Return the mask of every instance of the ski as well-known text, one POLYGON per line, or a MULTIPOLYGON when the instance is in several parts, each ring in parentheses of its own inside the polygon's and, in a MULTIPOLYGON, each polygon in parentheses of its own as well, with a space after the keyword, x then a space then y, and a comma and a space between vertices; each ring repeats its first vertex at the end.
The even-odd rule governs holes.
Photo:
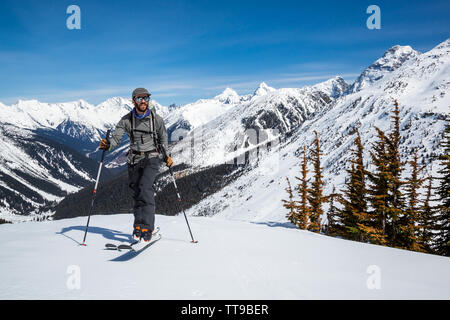
POLYGON ((159 234, 152 235, 152 239, 151 240, 147 242, 143 241, 136 241, 136 242, 129 245, 120 245, 118 246, 118 250, 129 250, 134 252, 138 252, 145 249, 145 248, 149 246, 155 242, 161 239, 161 234, 157 233, 159 234))
MULTIPOLYGON (((131 248, 130 250, 126 249, 124 254, 121 255, 109 261, 120 262, 124 262, 129 261, 135 258, 147 249, 149 248, 157 242, 162 238, 161 234, 157 234, 150 242, 139 242, 138 244, 134 246, 130 246, 131 248)), ((117 251, 121 252, 121 249, 117 251)))
POLYGON ((108 243, 106 244, 105 245, 105 249, 110 250, 117 250, 117 245, 109 243, 108 243))
MULTIPOLYGON (((139 240, 135 240, 135 241, 129 244, 122 244, 118 245, 111 243, 106 243, 105 245, 105 249, 108 250, 133 250, 133 246, 137 244, 142 242, 145 243, 145 242, 139 240)), ((156 235, 158 235, 160 231, 160 229, 161 228, 157 227, 153 230, 152 234, 152 238, 156 235)), ((154 240, 152 239, 150 242, 151 242, 154 240)))

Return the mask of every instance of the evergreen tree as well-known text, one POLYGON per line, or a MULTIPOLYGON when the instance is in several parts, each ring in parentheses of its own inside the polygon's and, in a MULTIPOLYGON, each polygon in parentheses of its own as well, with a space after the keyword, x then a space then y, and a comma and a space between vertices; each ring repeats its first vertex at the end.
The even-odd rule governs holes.
POLYGON ((408 228, 402 223, 406 223, 405 204, 404 196, 401 190, 405 182, 401 180, 401 174, 403 170, 403 164, 400 157, 400 143, 401 139, 400 130, 400 120, 398 102, 394 99, 394 109, 391 117, 393 128, 387 136, 383 131, 376 127, 375 128, 378 134, 378 141, 373 146, 373 152, 371 152, 372 163, 375 165, 375 173, 368 173, 369 180, 372 182, 369 192, 371 199, 371 204, 381 224, 382 234, 384 238, 382 242, 395 247, 405 247, 409 240, 408 228))
POLYGON ((323 227, 323 231, 326 235, 333 236, 338 235, 338 229, 337 222, 338 210, 336 206, 335 205, 335 199, 340 195, 336 193, 335 186, 333 186, 332 193, 328 196, 329 208, 327 212, 327 225, 323 227))
POLYGON ((288 177, 286 177, 287 182, 288 186, 285 190, 286 190, 288 194, 289 200, 283 200, 281 201, 285 204, 282 205, 289 210, 289 211, 286 217, 292 223, 296 225, 297 225, 297 213, 296 206, 297 208, 296 202, 294 199, 293 191, 291 185, 290 181, 288 177))
POLYGON ((368 241, 378 243, 382 229, 377 228, 377 220, 375 215, 368 212, 368 191, 366 185, 366 171, 364 167, 363 156, 364 149, 358 129, 356 130, 357 136, 354 141, 355 149, 351 149, 353 157, 350 159, 351 169, 347 171, 349 175, 342 197, 340 199, 340 203, 344 206, 340 212, 341 222, 344 228, 341 231, 344 238, 366 242, 368 241))
POLYGON ((400 244, 401 247, 409 250, 420 251, 425 251, 425 249, 420 245, 417 237, 420 229, 419 221, 420 217, 419 206, 419 191, 425 179, 419 177, 420 172, 425 168, 423 166, 419 167, 418 162, 418 156, 417 151, 413 151, 413 158, 409 163, 411 167, 411 176, 405 181, 407 202, 405 213, 399 220, 399 226, 402 236, 403 243, 400 244))
POLYGON ((402 194, 401 189, 404 183, 400 178, 403 169, 403 165, 400 158, 400 152, 399 150, 401 138, 400 131, 400 120, 398 102, 394 99, 394 105, 393 116, 391 116, 393 128, 386 139, 388 186, 387 210, 386 213, 390 223, 389 228, 386 230, 388 235, 389 242, 391 246, 405 247, 405 243, 410 242, 408 241, 409 233, 403 234, 402 231, 406 228, 399 219, 404 215, 405 204, 404 203, 404 197, 402 194))
POLYGON ((353 214, 355 216, 358 240, 365 242, 375 240, 376 242, 379 237, 380 230, 376 228, 376 219, 368 211, 368 202, 366 182, 366 171, 364 167, 363 156, 364 149, 358 129, 356 130, 357 136, 354 143, 356 148, 353 151, 353 159, 350 160, 352 164, 351 178, 352 188, 349 190, 353 190, 352 198, 352 206, 354 210, 353 214))
POLYGON ((317 132, 314 130, 315 138, 313 142, 313 147, 311 151, 312 154, 313 170, 314 175, 310 190, 308 199, 310 204, 311 209, 310 218, 310 223, 307 229, 314 232, 320 233, 321 227, 321 217, 323 213, 322 204, 327 200, 323 195, 323 189, 324 185, 321 165, 320 158, 322 154, 320 148, 320 143, 317 132))
POLYGON ((356 176, 354 175, 355 169, 355 165, 351 163, 351 169, 347 169, 349 177, 345 179, 345 189, 341 190, 343 194, 337 199, 342 206, 342 208, 338 210, 339 223, 339 227, 337 227, 337 232, 342 238, 352 240, 360 240, 360 231, 357 225, 357 218, 354 213, 356 212, 354 201, 356 193, 353 179, 356 176))
POLYGON ((309 193, 308 185, 309 179, 307 179, 308 170, 307 167, 307 163, 306 146, 304 146, 303 151, 303 159, 301 168, 302 168, 301 174, 301 178, 297 178, 299 181, 298 187, 298 191, 300 198, 299 204, 297 208, 298 226, 302 229, 308 229, 309 222, 309 218, 311 213, 311 209, 308 203, 308 191, 309 193))
POLYGON ((374 217, 373 228, 378 231, 372 235, 371 242, 377 244, 386 244, 386 230, 388 206, 388 189, 389 177, 387 161, 386 138, 384 132, 375 126, 378 136, 378 141, 372 145, 372 150, 369 152, 371 157, 372 163, 375 167, 374 172, 367 171, 367 176, 369 181, 368 190, 369 199, 372 209, 369 214, 374 217))
POLYGON ((0 218, 0 224, 1 224, 12 223, 8 221, 0 218))
POLYGON ((356 149, 352 149, 351 152, 353 156, 350 160, 351 165, 351 169, 347 169, 348 177, 345 182, 345 189, 340 191, 344 194, 339 198, 339 202, 344 206, 339 212, 340 221, 342 228, 340 228, 339 233, 343 238, 353 240, 362 241, 360 231, 358 224, 358 219, 356 215, 359 199, 361 195, 365 195, 365 191, 358 189, 362 186, 364 186, 364 171, 360 172, 359 170, 362 163, 362 157, 363 149, 359 133, 357 130, 357 136, 354 142, 356 149))
POLYGON ((441 203, 439 209, 437 226, 438 230, 438 234, 435 245, 436 253, 441 255, 450 256, 450 126, 447 121, 443 139, 441 145, 443 149, 443 153, 439 157, 441 169, 437 172, 440 174, 439 178, 440 182, 437 191, 438 196, 441 203))
POLYGON ((417 219, 417 236, 416 234, 418 244, 423 251, 428 253, 432 253, 433 251, 431 247, 433 239, 433 231, 435 227, 435 219, 436 207, 431 205, 432 197, 432 188, 433 178, 431 174, 425 179, 428 182, 426 188, 424 201, 423 199, 419 208, 419 213, 417 219))

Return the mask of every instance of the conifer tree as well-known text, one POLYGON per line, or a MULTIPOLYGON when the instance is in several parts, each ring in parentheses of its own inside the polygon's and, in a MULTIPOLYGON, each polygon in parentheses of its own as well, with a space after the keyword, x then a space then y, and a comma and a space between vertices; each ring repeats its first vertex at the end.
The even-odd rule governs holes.
POLYGON ((387 210, 386 213, 390 223, 390 227, 387 231, 390 245, 394 246, 405 247, 401 245, 408 242, 408 234, 403 234, 401 233, 405 228, 399 220, 404 214, 405 205, 404 202, 404 197, 402 194, 401 189, 404 183, 401 179, 401 174, 403 169, 403 165, 400 158, 400 150, 399 152, 401 138, 400 131, 400 120, 398 102, 394 99, 394 106, 393 115, 391 116, 393 128, 386 139, 388 186, 387 210))
POLYGON ((354 179, 355 165, 351 163, 351 169, 346 169, 349 176, 345 180, 345 189, 341 190, 343 194, 337 199, 342 206, 342 208, 338 210, 339 226, 337 229, 337 232, 342 238, 350 240, 360 240, 360 231, 357 225, 357 217, 353 214, 356 212, 354 200, 356 195, 354 183, 354 179))
POLYGON ((339 198, 339 202, 343 205, 343 208, 339 210, 339 215, 340 221, 342 228, 338 231, 342 237, 346 239, 361 241, 360 229, 358 227, 358 219, 356 215, 359 199, 361 195, 365 196, 365 190, 362 194, 359 189, 360 187, 364 186, 364 171, 360 172, 358 170, 362 164, 362 157, 363 149, 358 129, 357 131, 357 136, 354 142, 356 148, 351 150, 353 156, 350 160, 351 165, 351 169, 347 169, 348 177, 345 183, 345 189, 340 191, 344 194, 339 198))
POLYGON ((450 124, 447 122, 444 133, 444 137, 441 143, 443 150, 442 154, 439 157, 441 169, 437 172, 441 175, 438 178, 440 182, 437 189, 437 193, 439 197, 440 202, 437 226, 438 230, 438 234, 435 245, 436 253, 446 256, 450 256, 450 124))
POLYGON ((303 151, 302 169, 301 174, 301 178, 297 178, 299 181, 298 187, 298 191, 300 198, 299 204, 297 207, 297 213, 298 219, 297 223, 300 229, 308 229, 309 222, 309 218, 311 213, 311 209, 308 203, 308 191, 309 193, 308 184, 309 180, 307 177, 308 172, 307 165, 307 153, 306 146, 304 146, 303 151))
POLYGON ((330 236, 334 236, 338 234, 337 218, 338 214, 338 210, 336 206, 335 205, 335 199, 340 195, 336 193, 335 186, 333 186, 332 193, 328 196, 329 208, 327 212, 327 225, 324 226, 323 231, 326 235, 330 236))
POLYGON ((355 149, 352 149, 353 156, 350 160, 351 165, 351 169, 347 171, 350 177, 346 182, 346 186, 343 191, 343 195, 340 199, 340 203, 344 206, 340 211, 341 223, 343 224, 342 235, 346 238, 366 242, 372 242, 379 243, 379 239, 382 232, 377 223, 376 215, 368 212, 368 191, 366 185, 366 178, 367 172, 364 167, 363 156, 364 149, 358 129, 356 130, 357 136, 354 141, 355 149))
POLYGON ((320 233, 321 227, 321 217, 323 213, 322 204, 327 200, 323 195, 323 189, 324 185, 321 165, 320 158, 322 154, 320 148, 320 142, 318 136, 317 131, 314 131, 315 137, 311 151, 311 157, 313 164, 313 171, 314 175, 310 190, 308 199, 311 207, 310 222, 308 230, 315 232, 320 233))
POLYGON ((372 163, 375 167, 374 172, 367 171, 367 176, 369 180, 368 191, 369 199, 372 209, 370 213, 374 218, 373 225, 374 229, 379 231, 372 235, 371 242, 377 244, 386 244, 387 241, 386 236, 387 216, 388 208, 388 189, 389 177, 387 161, 388 158, 386 149, 386 137, 383 131, 376 127, 375 127, 378 137, 378 141, 372 144, 372 148, 369 152, 371 156, 372 163))
POLYGON ((289 210, 289 211, 286 217, 292 223, 296 225, 297 225, 297 213, 296 206, 297 208, 296 202, 294 199, 293 191, 291 185, 290 181, 288 177, 286 177, 287 182, 288 186, 285 190, 286 190, 288 194, 289 200, 283 200, 281 201, 285 204, 282 205, 289 210))
POLYGON ((370 193, 372 206, 381 223, 382 232, 386 244, 396 247, 404 247, 408 240, 408 233, 403 234, 402 232, 408 229, 401 223, 405 223, 405 200, 401 190, 405 182, 401 180, 401 175, 404 165, 401 161, 400 152, 400 143, 401 139, 400 130, 400 120, 398 102, 394 99, 394 109, 391 117, 393 128, 387 136, 383 131, 376 127, 375 128, 378 134, 379 141, 373 146, 374 150, 371 154, 372 162, 375 166, 376 170, 374 174, 367 174, 372 183, 370 193))
POLYGON ((432 253, 433 230, 435 229, 435 222, 436 206, 431 205, 432 197, 432 190, 433 178, 430 173, 426 179, 427 184, 424 198, 421 202, 419 209, 419 213, 417 219, 417 236, 416 234, 418 244, 423 251, 428 253, 432 253))
POLYGON ((352 187, 354 193, 352 196, 352 205, 356 222, 356 227, 358 231, 359 241, 377 241, 380 236, 380 230, 377 226, 377 218, 368 212, 368 201, 366 179, 367 172, 364 167, 363 154, 364 150, 360 134, 358 130, 356 130, 357 136, 355 140, 355 148, 353 151, 353 159, 350 160, 352 164, 353 168, 351 173, 352 187))
POLYGON ((406 190, 407 206, 403 216, 399 219, 399 228, 402 235, 403 242, 398 244, 401 247, 409 250, 420 251, 425 251, 425 249, 420 245, 417 237, 420 226, 418 224, 420 216, 419 207, 419 191, 425 179, 419 177, 420 172, 424 169, 424 166, 419 167, 417 151, 414 151, 412 160, 409 163, 411 167, 411 175, 405 182, 406 190))

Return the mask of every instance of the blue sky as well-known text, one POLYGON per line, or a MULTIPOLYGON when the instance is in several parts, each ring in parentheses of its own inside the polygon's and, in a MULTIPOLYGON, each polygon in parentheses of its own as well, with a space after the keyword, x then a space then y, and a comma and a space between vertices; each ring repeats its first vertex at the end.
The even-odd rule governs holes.
POLYGON ((172 103, 183 104, 217 95, 230 86, 240 94, 252 93, 262 80, 274 88, 295 87, 318 83, 339 74, 351 83, 361 71, 395 44, 409 45, 423 53, 450 37, 450 1, 298 1, 212 1, 132 1, 115 1, 71 0, 45 1, 1 0, 0 8, 0 101, 6 104, 13 104, 19 99, 37 99, 44 102, 61 102, 83 99, 95 105, 113 96, 129 97, 133 88, 144 86, 152 93, 152 98, 165 105, 172 103), (66 27, 67 7, 74 4, 81 8, 81 30, 70 30, 66 27), (381 8, 381 30, 370 30, 366 27, 367 7, 374 4, 381 8))

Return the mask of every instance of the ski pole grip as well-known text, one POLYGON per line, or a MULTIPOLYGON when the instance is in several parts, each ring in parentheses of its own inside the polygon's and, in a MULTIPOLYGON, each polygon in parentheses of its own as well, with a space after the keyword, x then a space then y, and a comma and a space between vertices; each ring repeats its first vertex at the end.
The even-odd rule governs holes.
MULTIPOLYGON (((106 140, 109 142, 110 131, 112 130, 108 129, 106 135, 106 140)), ((103 162, 106 150, 107 149, 103 149, 101 160, 101 162, 103 162)))

